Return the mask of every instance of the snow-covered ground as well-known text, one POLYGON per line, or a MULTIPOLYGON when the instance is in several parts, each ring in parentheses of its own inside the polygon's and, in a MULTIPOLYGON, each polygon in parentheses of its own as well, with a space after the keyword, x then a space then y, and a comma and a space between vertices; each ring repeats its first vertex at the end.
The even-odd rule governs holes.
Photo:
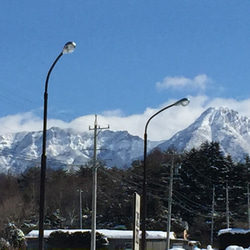
MULTIPOLYGON (((232 245, 234 246, 229 246, 225 249, 228 250, 250 250, 250 244, 249 242, 249 246, 248 248, 244 248, 240 246, 232 245)), ((206 249, 194 248, 194 250, 207 250, 205 249, 209 250, 213 250, 213 249, 209 244, 206 249)), ((185 250, 184 248, 178 247, 174 247, 169 250, 185 250)))
MULTIPOLYGON (((225 249, 228 250, 250 250, 250 245, 248 248, 244 248, 240 246, 234 245, 230 246, 229 246, 225 249)), ((172 250, 185 250, 182 248, 172 248, 172 250)), ((213 248, 211 246, 207 246, 207 250, 213 250, 213 248)), ((204 249, 194 248, 194 250, 206 250, 204 249)))
POLYGON ((240 246, 232 245, 233 246, 229 246, 225 249, 228 250, 241 250, 245 249, 246 250, 250 250, 250 245, 248 248, 244 248, 240 246))
MULTIPOLYGON (((240 246, 232 245, 233 246, 229 246, 225 249, 228 250, 250 250, 250 245, 249 248, 244 248, 240 246)), ((169 250, 185 250, 184 248, 178 247, 174 247, 169 250)), ((209 247, 208 245, 207 250, 213 250, 213 249, 210 245, 209 247)), ((194 248, 194 250, 204 250, 206 249, 194 248)))

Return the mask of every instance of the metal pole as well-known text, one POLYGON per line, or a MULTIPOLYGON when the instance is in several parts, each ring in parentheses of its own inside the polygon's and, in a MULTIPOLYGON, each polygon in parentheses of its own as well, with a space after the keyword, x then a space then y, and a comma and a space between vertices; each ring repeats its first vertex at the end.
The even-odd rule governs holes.
POLYGON ((168 206, 168 210, 167 227, 167 235, 166 250, 169 250, 170 248, 170 238, 171 222, 172 205, 172 200, 173 184, 173 176, 174 160, 174 154, 173 152, 172 159, 170 170, 170 174, 169 189, 168 206))
POLYGON ((96 167, 97 156, 96 152, 97 148, 97 117, 95 114, 94 132, 94 148, 93 167, 93 173, 92 194, 92 218, 91 243, 91 250, 95 250, 96 248, 96 212, 97 188, 97 165, 96 167))
POLYGON ((227 227, 228 229, 230 227, 229 214, 229 201, 228 186, 228 181, 226 181, 226 213, 227 227))
POLYGON ((213 245, 213 238, 214 222, 214 214, 215 198, 215 188, 213 184, 212 195, 212 208, 211 223, 211 236, 210 243, 212 247, 213 245))
POLYGON ((39 216, 39 250, 43 250, 44 248, 44 216, 45 196, 45 188, 46 168, 46 163, 47 159, 46 154, 46 140, 47 120, 47 113, 48 93, 48 85, 50 74, 55 65, 59 59, 63 54, 63 52, 61 52, 52 65, 48 72, 45 85, 44 100, 44 105, 43 126, 43 140, 42 149, 41 164, 40 185, 40 195, 39 216))
POLYGON ((39 250, 43 250, 44 248, 44 216, 45 196, 45 189, 46 167, 47 162, 46 151, 46 144, 47 122, 47 114, 48 92, 48 84, 50 75, 54 67, 60 58, 63 54, 72 53, 77 45, 73 42, 69 42, 64 45, 63 51, 58 55, 58 56, 53 63, 49 70, 46 78, 44 96, 44 104, 43 125, 43 136, 42 147, 41 164, 40 185, 40 194, 39 215, 39 250))
POLYGON ((147 176, 146 172, 147 156, 147 128, 151 120, 160 113, 169 108, 180 105, 184 106, 188 105, 190 101, 189 100, 188 98, 183 98, 178 101, 174 103, 163 108, 151 116, 146 123, 145 127, 144 138, 144 154, 143 173, 143 184, 142 207, 142 237, 141 248, 142 250, 146 250, 146 227, 147 207, 147 176))
POLYGON ((80 196, 79 201, 79 207, 80 205, 79 210, 79 217, 80 225, 80 229, 82 229, 82 192, 83 192, 80 188, 79 193, 80 196))
POLYGON ((146 225, 147 207, 147 181, 146 177, 147 175, 146 170, 147 170, 146 166, 147 156, 147 134, 146 129, 147 131, 147 124, 146 127, 144 135, 144 157, 143 174, 143 197, 142 202, 143 200, 142 211, 142 246, 141 250, 146 250, 146 225))
POLYGON ((250 194, 249 185, 249 181, 247 185, 248 200, 248 227, 250 230, 250 194))

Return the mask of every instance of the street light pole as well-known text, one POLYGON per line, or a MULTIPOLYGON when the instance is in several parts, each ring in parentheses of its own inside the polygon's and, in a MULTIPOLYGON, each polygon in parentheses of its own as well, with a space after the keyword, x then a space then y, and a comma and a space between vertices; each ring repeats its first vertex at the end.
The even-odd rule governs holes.
POLYGON ((150 121, 156 116, 160 113, 169 108, 180 105, 185 106, 187 106, 189 103, 190 102, 188 98, 183 98, 176 102, 163 108, 150 117, 146 123, 145 127, 144 138, 144 157, 143 176, 143 188, 142 201, 143 201, 142 210, 142 250, 146 250, 146 225, 147 207, 147 175, 146 171, 147 157, 147 129, 150 121))
POLYGON ((64 47, 62 51, 55 60, 49 70, 47 75, 45 85, 44 100, 44 104, 43 125, 43 134, 41 164, 40 185, 40 195, 39 216, 39 250, 43 250, 44 248, 44 215, 45 193, 45 189, 46 167, 46 159, 47 161, 46 152, 46 141, 47 119, 47 114, 48 92, 48 84, 50 75, 54 67, 62 55, 73 52, 76 46, 77 45, 73 42, 69 42, 64 45, 64 47))

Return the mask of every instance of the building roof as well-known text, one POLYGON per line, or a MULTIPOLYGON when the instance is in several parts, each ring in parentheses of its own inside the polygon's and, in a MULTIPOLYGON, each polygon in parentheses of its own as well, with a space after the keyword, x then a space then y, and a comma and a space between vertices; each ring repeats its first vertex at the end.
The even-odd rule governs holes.
POLYGON ((234 228, 225 228, 227 229, 223 229, 219 230, 218 235, 224 234, 224 233, 239 234, 245 234, 250 233, 250 229, 246 230, 248 229, 234 228))
MULTIPOLYGON (((131 230, 121 230, 103 229, 98 229, 95 231, 105 236, 109 239, 132 239, 133 237, 133 231, 131 230)), ((51 233, 57 231, 67 232, 71 233, 80 232, 91 232, 91 229, 57 229, 55 230, 44 230, 44 238, 48 238, 51 233)), ((163 231, 146 231, 146 239, 166 239, 167 233, 163 231)), ((38 238, 39 236, 39 230, 33 230, 27 234, 26 238, 32 239, 30 238, 38 238)), ((170 232, 170 239, 174 239, 176 238, 174 232, 170 232)), ((141 237, 141 231, 140 233, 140 239, 141 237)))

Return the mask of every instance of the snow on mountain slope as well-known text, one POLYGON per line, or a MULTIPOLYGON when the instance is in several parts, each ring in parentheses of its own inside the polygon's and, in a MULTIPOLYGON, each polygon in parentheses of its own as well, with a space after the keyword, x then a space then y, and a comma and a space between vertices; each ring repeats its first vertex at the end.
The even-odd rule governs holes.
POLYGON ((231 110, 227 108, 209 108, 192 124, 187 128, 177 133, 170 139, 159 145, 158 146, 161 150, 165 150, 169 147, 174 145, 178 150, 188 150, 199 147, 203 142, 207 141, 209 142, 214 141, 219 142, 222 150, 226 154, 230 154, 234 160, 240 160, 244 158, 247 154, 250 154, 250 122, 248 118, 243 116, 239 116, 238 112, 231 110))
MULTIPOLYGON (((220 143, 222 151, 226 154, 230 154, 234 160, 238 161, 244 158, 248 154, 250 154, 250 123, 247 117, 241 116, 235 111, 225 108, 209 108, 192 124, 185 129, 177 133, 170 139, 164 142, 154 142, 148 141, 148 152, 157 146, 161 151, 173 146, 179 150, 189 150, 194 147, 197 148, 204 142, 216 141, 220 143)), ((94 137, 93 131, 79 133, 71 129, 50 128, 47 132, 47 159, 49 167, 69 169, 76 168, 89 162, 93 159, 94 137)), ((26 168, 34 166, 40 166, 40 160, 42 148, 42 131, 38 132, 24 132, 0 135, 0 172, 10 172, 14 174, 23 172, 26 168)), ((121 131, 115 132, 108 130, 98 131, 97 144, 97 156, 106 166, 111 167, 117 166, 121 168, 130 166, 133 160, 143 158, 143 150, 144 144, 143 140, 137 136, 132 136, 126 131, 121 131)))
MULTIPOLYGON (((143 153, 143 149, 144 145, 143 141, 140 137, 131 135, 126 131, 115 132, 107 130, 102 132, 101 141, 100 141, 102 145, 106 145, 106 149, 101 149, 99 155, 100 158, 106 160, 106 164, 109 166, 125 167, 129 167, 131 164, 133 159, 140 157, 143 153)), ((148 148, 151 149, 159 144, 159 142, 154 142, 148 141, 148 148)))
MULTIPOLYGON (((75 169, 83 165, 92 160, 94 151, 94 136, 93 132, 87 132, 79 133, 71 129, 50 128, 47 132, 47 166, 55 168, 75 169)), ((40 159, 42 151, 42 132, 24 132, 12 134, 11 133, 0 136, 0 148, 1 152, 0 157, 0 172, 9 172, 16 174, 25 171, 26 168, 34 166, 40 166, 40 159)), ((136 136, 130 135, 127 131, 114 132, 108 130, 104 131, 99 131, 97 139, 97 155, 107 166, 111 167, 115 166, 120 167, 127 167, 131 164, 133 159, 142 154, 143 150, 143 140, 136 136)), ((154 147, 159 143, 153 142, 149 142, 149 150, 154 147)))

